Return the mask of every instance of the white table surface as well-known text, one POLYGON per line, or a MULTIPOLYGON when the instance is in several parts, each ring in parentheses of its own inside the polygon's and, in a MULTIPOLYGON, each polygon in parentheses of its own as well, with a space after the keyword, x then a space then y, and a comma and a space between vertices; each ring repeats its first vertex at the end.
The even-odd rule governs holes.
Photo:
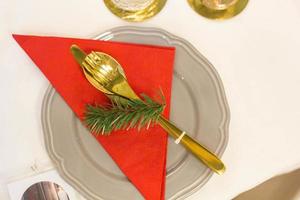
POLYGON ((160 14, 144 23, 129 23, 121 20, 110 13, 106 8, 101 0, 49 0, 45 1, 37 0, 0 0, 0 114, 0 199, 9 199, 6 184, 16 177, 49 167, 51 163, 44 148, 40 117, 42 98, 49 83, 28 57, 12 38, 11 33, 91 38, 99 33, 116 26, 131 25, 153 27, 159 27, 188 40, 204 55, 211 61, 219 73, 223 81, 231 111, 230 136, 228 145, 224 154, 223 159, 227 165, 227 172, 222 176, 214 175, 206 185, 188 199, 195 200, 201 199, 208 200, 227 200, 274 175, 300 167, 300 29, 300 0, 250 0, 249 4, 245 11, 234 19, 220 22, 208 20, 199 16, 190 8, 185 0, 169 0, 160 14))

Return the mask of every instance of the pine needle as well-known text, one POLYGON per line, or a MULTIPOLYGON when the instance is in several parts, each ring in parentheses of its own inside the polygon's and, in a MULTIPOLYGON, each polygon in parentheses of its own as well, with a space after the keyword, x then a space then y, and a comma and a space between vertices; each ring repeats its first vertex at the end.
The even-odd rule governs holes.
POLYGON ((117 130, 128 130, 132 128, 136 128, 139 130, 144 127, 148 128, 154 125, 163 111, 165 107, 165 99, 163 94, 161 92, 160 97, 160 102, 152 100, 150 97, 144 94, 141 95, 144 100, 131 100, 125 99, 121 97, 115 98, 111 98, 111 104, 106 106, 98 105, 86 105, 86 111, 84 121, 86 125, 90 130, 92 132, 96 134, 109 135, 112 131, 117 130))

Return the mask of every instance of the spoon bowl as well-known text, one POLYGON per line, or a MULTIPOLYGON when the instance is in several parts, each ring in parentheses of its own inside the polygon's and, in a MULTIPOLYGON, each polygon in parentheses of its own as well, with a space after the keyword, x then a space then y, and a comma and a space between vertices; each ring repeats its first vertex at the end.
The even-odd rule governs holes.
POLYGON ((140 99, 131 88, 128 83, 126 76, 123 69, 119 63, 111 56, 105 53, 101 52, 91 52, 90 54, 86 54, 76 45, 71 45, 71 51, 76 59, 76 61, 80 64, 87 79, 91 84, 99 90, 108 95, 116 94, 125 98, 136 99, 140 99))

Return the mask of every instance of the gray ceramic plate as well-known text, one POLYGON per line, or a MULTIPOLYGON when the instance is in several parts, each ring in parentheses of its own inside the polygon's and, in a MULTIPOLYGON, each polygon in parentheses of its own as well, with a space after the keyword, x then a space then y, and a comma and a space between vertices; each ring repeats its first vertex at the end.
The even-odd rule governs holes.
MULTIPOLYGON (((163 30, 154 28, 120 27, 107 31, 95 38, 101 40, 109 40, 158 45, 175 46, 176 50, 175 66, 172 90, 171 120, 181 128, 185 130, 201 143, 220 156, 224 152, 228 139, 229 112, 222 84, 218 75, 213 67, 190 43, 163 30)), ((61 175, 68 183, 89 199, 121 200, 137 200, 143 198, 135 188, 126 178, 104 150, 82 125, 56 91, 50 86, 45 95, 42 110, 42 122, 47 150, 61 175)), ((168 146, 166 192, 166 199, 183 199, 195 192, 208 181, 213 173, 180 146, 175 144, 170 137, 168 146)))

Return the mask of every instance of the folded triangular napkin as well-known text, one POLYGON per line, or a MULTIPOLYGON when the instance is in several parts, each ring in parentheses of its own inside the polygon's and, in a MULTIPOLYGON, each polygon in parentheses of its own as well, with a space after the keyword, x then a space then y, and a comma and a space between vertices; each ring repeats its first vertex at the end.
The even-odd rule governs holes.
MULTIPOLYGON (((167 104, 164 114, 167 118, 169 114, 170 96, 175 48, 169 47, 161 47, 155 46, 103 41, 87 39, 64 38, 58 37, 48 37, 17 35, 13 35, 14 38, 49 80, 58 93, 60 94, 78 117, 82 120, 86 104, 101 104, 107 102, 107 98, 87 81, 81 69, 70 52, 70 46, 75 43, 82 48, 85 52, 96 51, 101 51, 111 55, 122 65, 124 69, 129 82, 137 94, 144 93, 150 96, 156 95, 158 89, 162 88, 167 104)), ((139 132, 136 130, 114 132, 109 136, 97 136, 96 138, 110 155, 122 171, 147 200, 164 200, 166 165, 166 155, 167 135, 158 125, 148 130, 143 130, 139 132)))

